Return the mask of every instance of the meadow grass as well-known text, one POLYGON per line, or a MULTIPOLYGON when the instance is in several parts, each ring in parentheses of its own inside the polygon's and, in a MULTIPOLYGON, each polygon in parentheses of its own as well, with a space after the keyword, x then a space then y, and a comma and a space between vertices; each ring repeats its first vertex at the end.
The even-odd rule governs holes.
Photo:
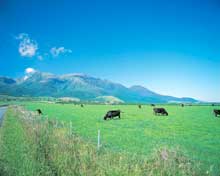
POLYGON ((158 148, 154 147, 154 150, 149 157, 121 152, 111 152, 108 148, 102 147, 101 150, 97 150, 94 144, 84 140, 72 131, 70 132, 67 126, 64 125, 58 121, 59 125, 53 122, 57 121, 43 119, 18 107, 12 107, 7 113, 0 132, 1 141, 0 146, 0 171, 2 176, 15 175, 22 175, 26 176, 37 175, 59 175, 63 176, 76 175, 114 175, 131 175, 129 176, 139 175, 201 175, 202 171, 199 169, 199 165, 190 159, 179 149, 170 147, 162 147, 158 148))
POLYGON ((0 175, 3 176, 12 176, 37 175, 35 176, 41 175, 42 172, 47 173, 47 170, 48 171, 44 165, 44 162, 41 162, 36 159, 37 154, 36 147, 35 143, 24 128, 21 119, 19 119, 17 114, 11 109, 7 111, 2 127, 0 127, 0 175))
POLYGON ((158 105, 158 107, 165 107, 169 114, 169 117, 161 116, 153 116, 152 107, 146 105, 142 106, 142 109, 138 109, 137 105, 85 105, 83 109, 78 105, 68 104, 62 105, 58 104, 36 103, 25 103, 25 107, 30 110, 34 110, 40 108, 43 112, 49 118, 67 122, 72 121, 74 132, 86 140, 96 143, 97 139, 97 132, 99 128, 101 132, 101 140, 102 146, 114 152, 122 152, 135 153, 141 155, 150 155, 155 148, 160 146, 179 147, 190 156, 191 159, 203 164, 204 170, 213 170, 214 173, 220 173, 220 149, 220 119, 214 117, 212 110, 220 107, 204 106, 189 106, 181 107, 177 105, 158 105), (112 109, 119 109, 123 112, 121 120, 112 120, 104 121, 103 117, 106 112, 112 109))

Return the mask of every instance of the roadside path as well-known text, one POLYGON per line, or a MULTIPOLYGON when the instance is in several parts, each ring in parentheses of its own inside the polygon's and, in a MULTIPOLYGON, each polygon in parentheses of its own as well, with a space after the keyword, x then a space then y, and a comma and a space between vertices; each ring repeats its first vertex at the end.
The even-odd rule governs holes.
POLYGON ((4 114, 7 108, 8 107, 0 107, 0 128, 3 120, 3 118, 4 114))

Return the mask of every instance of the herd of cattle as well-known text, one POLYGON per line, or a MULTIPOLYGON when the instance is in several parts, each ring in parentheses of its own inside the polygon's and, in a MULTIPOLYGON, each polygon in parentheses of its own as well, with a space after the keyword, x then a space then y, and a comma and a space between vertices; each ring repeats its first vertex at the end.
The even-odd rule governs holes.
MULTIPOLYGON (((110 119, 114 119, 112 118, 116 117, 120 118, 121 117, 120 114, 123 113, 119 110, 110 110, 112 111, 108 111, 104 117, 104 120, 107 120, 109 118, 110 119)), ((155 115, 163 115, 168 116, 168 112, 163 108, 153 108, 153 111, 155 115)))
MULTIPOLYGON (((112 110, 108 111, 104 117, 104 120, 107 120, 109 117, 109 119, 113 119, 115 117, 121 118, 121 111, 119 110, 112 110)), ((163 115, 168 116, 168 112, 163 108, 153 108, 153 111, 154 115, 163 115)), ((215 116, 216 117, 220 116, 220 110, 216 109, 214 109, 213 112, 215 116)))
MULTIPOLYGON (((118 117, 120 120, 121 116, 121 112, 122 114, 123 112, 119 110, 111 110, 107 112, 104 117, 104 120, 111 119, 115 118, 113 117, 118 117)), ((153 110, 153 114, 156 115, 168 116, 168 113, 165 108, 155 108, 155 104, 151 104, 152 107, 154 107, 153 110)), ((219 109, 215 109, 214 108, 213 113, 215 116, 216 117, 220 116, 220 111, 219 109)), ((43 114, 41 110, 42 109, 36 109, 37 113, 40 115, 42 115, 43 114)), ((138 105, 138 108, 141 109, 142 107, 142 105, 138 105)), ((82 104, 79 106, 83 108, 85 106, 82 104)), ((184 107, 184 104, 181 104, 181 107, 184 107)), ((214 106, 214 104, 211 105, 214 106)))

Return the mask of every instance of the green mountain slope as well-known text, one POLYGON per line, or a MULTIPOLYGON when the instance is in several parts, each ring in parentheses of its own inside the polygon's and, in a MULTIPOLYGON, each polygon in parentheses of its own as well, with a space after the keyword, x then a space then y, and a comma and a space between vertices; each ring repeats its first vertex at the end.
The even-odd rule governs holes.
POLYGON ((100 100, 100 97, 109 100, 109 97, 115 97, 115 100, 119 100, 124 102, 137 103, 156 103, 179 102, 188 102, 193 103, 198 101, 192 98, 178 98, 170 96, 164 96, 156 93, 141 86, 133 86, 128 88, 120 84, 116 83, 110 81, 92 77, 87 75, 80 74, 76 74, 56 75, 49 73, 44 73, 38 71, 27 75, 23 78, 16 79, 5 77, 0 77, 0 94, 15 96, 39 96, 62 97, 73 97, 78 98, 81 100, 93 100, 95 101, 100 100))

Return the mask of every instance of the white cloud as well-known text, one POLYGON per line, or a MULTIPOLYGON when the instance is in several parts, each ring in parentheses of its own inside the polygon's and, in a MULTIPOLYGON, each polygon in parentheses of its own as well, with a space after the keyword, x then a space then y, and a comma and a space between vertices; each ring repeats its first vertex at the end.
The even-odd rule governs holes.
POLYGON ((24 81, 28 79, 29 78, 26 74, 23 78, 24 81))
POLYGON ((37 71, 33 68, 29 68, 31 67, 25 69, 25 74, 26 74, 23 78, 24 81, 28 79, 32 74, 36 72, 37 71))
POLYGON ((50 49, 50 53, 51 53, 53 57, 56 57, 60 55, 61 54, 72 53, 72 50, 64 48, 65 47, 54 47, 50 49))
POLYGON ((19 39, 19 45, 18 50, 21 56, 24 57, 32 58, 33 57, 37 58, 39 60, 45 60, 43 59, 47 58, 51 56, 54 57, 58 57, 59 55, 64 54, 72 53, 72 50, 70 49, 66 49, 66 48, 62 46, 63 47, 52 47, 49 52, 44 53, 40 52, 39 51, 38 43, 34 40, 30 38, 28 34, 24 33, 20 33, 19 35, 15 37, 18 41, 19 39))
POLYGON ((21 56, 25 57, 29 57, 30 58, 36 55, 36 51, 38 50, 38 46, 37 42, 31 39, 28 34, 24 33, 19 34, 16 38, 16 39, 20 41, 18 50, 21 56))
POLYGON ((35 72, 37 71, 33 68, 26 68, 25 71, 26 74, 30 74, 35 72))

